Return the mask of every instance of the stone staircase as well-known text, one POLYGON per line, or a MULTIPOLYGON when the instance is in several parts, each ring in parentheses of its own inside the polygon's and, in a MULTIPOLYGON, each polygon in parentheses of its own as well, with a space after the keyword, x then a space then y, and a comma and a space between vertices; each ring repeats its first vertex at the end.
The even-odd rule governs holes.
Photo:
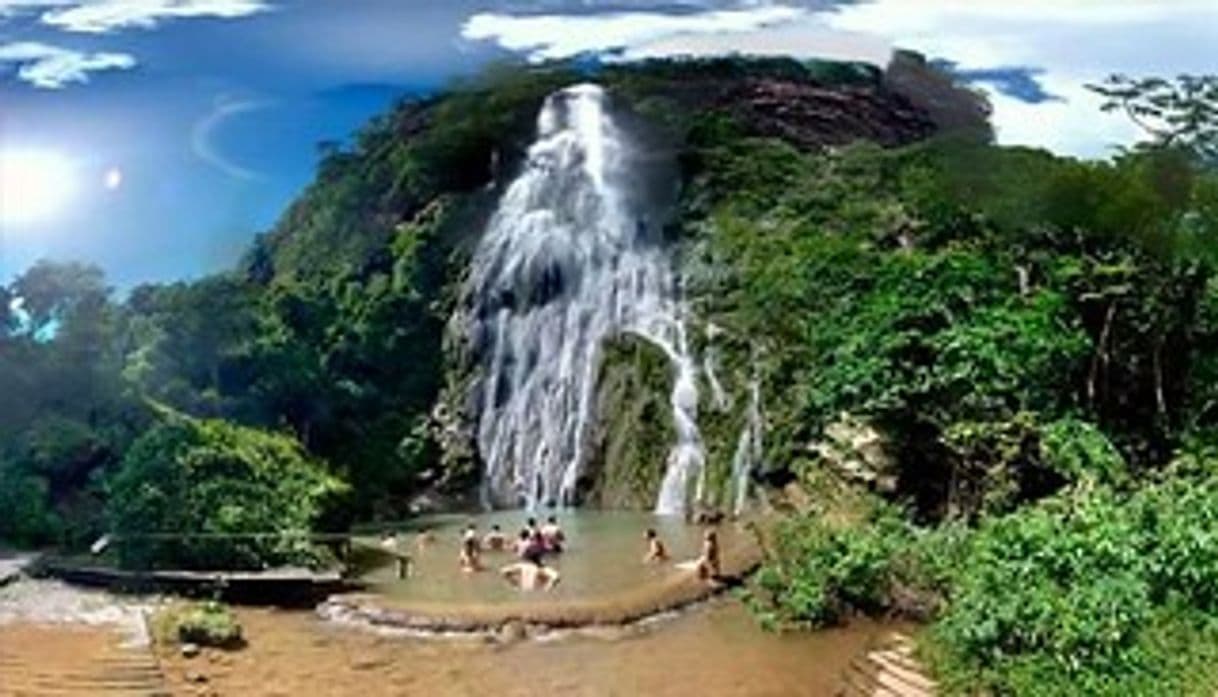
POLYGON ((842 677, 842 683, 837 692, 837 697, 930 697, 937 694, 937 685, 925 675, 925 671, 914 656, 914 644, 911 638, 902 634, 890 634, 874 647, 853 661, 842 677))
POLYGON ((47 643, 54 641, 53 634, 44 641, 19 643, 0 641, 0 697, 169 697, 162 672, 150 648, 126 648, 116 644, 89 650, 48 653, 47 643))

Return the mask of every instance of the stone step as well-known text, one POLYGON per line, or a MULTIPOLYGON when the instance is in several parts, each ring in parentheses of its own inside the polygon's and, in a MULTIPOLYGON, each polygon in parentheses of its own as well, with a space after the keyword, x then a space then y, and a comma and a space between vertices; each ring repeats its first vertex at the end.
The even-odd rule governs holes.
POLYGON ((887 649, 870 652, 870 656, 882 663, 894 665, 916 673, 920 673, 924 672, 924 668, 918 660, 910 655, 887 649))
POLYGON ((916 657, 916 645, 910 637, 894 633, 884 637, 870 650, 854 659, 847 670, 843 672, 841 685, 836 693, 842 697, 931 697, 939 692, 936 683, 927 676, 924 668, 916 657))
POLYGON ((880 682, 874 667, 864 660, 856 659, 846 672, 846 681, 861 695, 868 697, 900 697, 897 693, 880 682))
POLYGON ((907 661, 901 659, 893 654, 885 652, 874 652, 867 657, 877 668, 879 672, 889 675, 902 682, 927 693, 935 692, 937 685, 924 674, 921 669, 907 661))

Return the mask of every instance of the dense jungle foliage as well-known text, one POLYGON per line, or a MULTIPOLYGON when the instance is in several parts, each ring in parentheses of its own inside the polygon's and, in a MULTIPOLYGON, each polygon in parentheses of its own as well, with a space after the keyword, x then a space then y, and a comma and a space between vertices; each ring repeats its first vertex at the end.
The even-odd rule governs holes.
POLYGON ((769 464, 794 468, 814 505, 780 524, 748 599, 772 626, 821 626, 860 612, 901 614, 932 622, 927 652, 949 689, 1000 694, 1187 694, 1213 691, 1218 616, 1210 594, 1218 577, 1218 461, 1215 457, 1214 366, 1218 296, 1212 253, 1218 222, 1218 175, 1188 149, 1146 148, 1103 162, 1080 162, 1037 151, 939 140, 888 151, 866 144, 808 155, 776 141, 728 138, 717 123, 697 150, 698 168, 682 217, 696 267, 717 271, 702 274, 703 315, 759 351, 770 437, 769 464), (883 457, 825 444, 843 423, 882 445, 883 457), (875 492, 862 497, 841 493, 851 480, 875 492))
MULTIPOLYGON (((759 379, 767 433, 761 482, 797 481, 812 505, 790 513, 766 542, 768 559, 747 594, 762 620, 776 627, 829 625, 855 612, 902 613, 929 622, 927 653, 947 687, 1004 694, 1144 694, 1213 692, 1218 651, 1218 287, 1213 256, 1218 230, 1218 177, 1206 152, 1176 138, 1092 162, 990 144, 975 97, 934 123, 971 126, 919 142, 868 143, 866 133, 824 142, 759 121, 758 111, 716 101, 731 81, 790 80, 813 89, 886 90, 896 77, 856 66, 736 60, 605 68, 595 76, 674 151, 684 186, 668 235, 679 253, 694 321, 721 355, 725 384, 759 379)), ((471 482, 471 459, 447 460, 437 410, 454 381, 447 321, 459 305, 464 263, 502 184, 517 169, 545 94, 587 76, 563 67, 497 71, 440 96, 404 103, 357 134, 350 146, 325 145, 316 180, 232 272, 187 282, 139 287, 120 297, 92 266, 39 262, 0 291, 0 542, 80 548, 104 533, 116 533, 118 554, 129 564, 259 566, 308 558, 295 533, 405 515, 420 491, 459 491, 471 482), (285 534, 239 544, 135 545, 141 534, 182 531, 285 534)), ((705 433, 712 463, 726 463, 738 431, 710 413, 705 433)), ((654 483, 655 471, 608 474, 593 495, 654 483)), ((655 444, 634 437, 626 451, 655 466, 655 444)), ((615 349, 654 375, 653 360, 625 344, 615 349)), ((635 389, 636 372, 610 376, 614 390, 635 389)), ((939 78, 919 85, 937 96, 956 89, 939 78)), ((663 412, 655 400, 638 404, 647 422, 663 412)))

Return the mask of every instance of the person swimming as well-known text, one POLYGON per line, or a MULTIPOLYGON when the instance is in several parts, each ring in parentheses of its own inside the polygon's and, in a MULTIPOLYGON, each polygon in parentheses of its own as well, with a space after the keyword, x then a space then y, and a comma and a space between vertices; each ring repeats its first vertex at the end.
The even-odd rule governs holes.
POLYGON ((551 590, 557 585, 561 577, 560 573, 554 569, 546 567, 539 562, 531 561, 522 561, 504 566, 500 570, 500 575, 514 586, 523 591, 546 590, 551 590))
POLYGON ((696 569, 700 579, 713 581, 718 579, 721 574, 720 552, 717 534, 714 529, 705 531, 701 556, 697 561, 696 569))
POLYGON ((469 572, 481 571, 480 556, 481 549, 480 542, 475 523, 470 523, 462 537, 459 561, 462 571, 469 572))
POLYGON ((644 562, 649 563, 661 562, 667 560, 669 557, 666 547, 654 529, 649 528, 645 534, 645 539, 648 547, 644 562))
POLYGON ((550 553, 562 553, 565 540, 565 536, 561 528, 558 524, 556 516, 549 516, 546 523, 541 527, 539 531, 541 535, 545 550, 550 553))
POLYGON ((507 545, 507 538, 502 532, 499 524, 493 524, 490 531, 484 537, 482 543, 484 548, 489 551, 503 552, 507 545))

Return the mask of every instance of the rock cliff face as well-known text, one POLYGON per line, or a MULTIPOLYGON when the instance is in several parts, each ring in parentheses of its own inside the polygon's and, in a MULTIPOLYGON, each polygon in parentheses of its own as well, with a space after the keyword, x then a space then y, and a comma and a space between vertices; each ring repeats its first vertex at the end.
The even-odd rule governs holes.
POLYGON ((747 81, 726 91, 713 107, 728 114, 758 136, 779 138, 803 149, 813 149, 846 144, 863 139, 885 146, 896 146, 920 140, 933 134, 936 128, 928 113, 900 95, 874 86, 847 86, 831 87, 813 83, 785 80, 764 79, 747 81))
POLYGON ((585 504, 609 508, 647 509, 654 505, 665 466, 665 459, 674 437, 669 399, 673 377, 670 361, 661 351, 641 339, 626 336, 610 344, 605 352, 597 386, 596 426, 586 458, 587 464, 580 487, 586 493, 585 504))

